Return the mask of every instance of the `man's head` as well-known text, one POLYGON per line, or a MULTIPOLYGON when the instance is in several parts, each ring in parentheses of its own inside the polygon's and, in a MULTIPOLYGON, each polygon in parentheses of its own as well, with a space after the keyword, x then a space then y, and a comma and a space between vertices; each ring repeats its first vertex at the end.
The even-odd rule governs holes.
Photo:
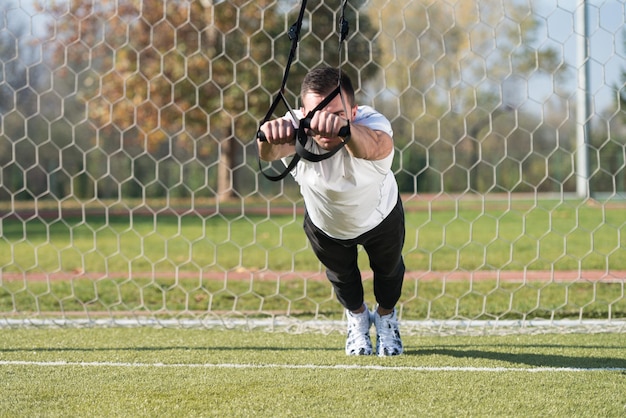
MULTIPOLYGON (((301 91, 302 109, 304 114, 307 114, 314 109, 336 88, 340 81, 343 95, 336 95, 322 110, 326 112, 331 113, 337 117, 352 122, 356 116, 357 108, 355 101, 354 90, 351 81, 347 75, 334 68, 323 67, 313 70, 306 75, 303 81, 301 91)), ((342 140, 336 137, 330 138, 319 135, 313 135, 312 137, 318 145, 324 149, 330 150, 339 145, 342 140)))
POLYGON ((342 88, 342 93, 346 101, 346 106, 351 107, 355 107, 355 95, 353 86, 351 80, 347 75, 336 68, 328 67, 320 67, 309 72, 303 80, 301 88, 301 94, 303 97, 308 93, 315 93, 316 95, 325 97, 331 93, 337 86, 339 82, 342 88))

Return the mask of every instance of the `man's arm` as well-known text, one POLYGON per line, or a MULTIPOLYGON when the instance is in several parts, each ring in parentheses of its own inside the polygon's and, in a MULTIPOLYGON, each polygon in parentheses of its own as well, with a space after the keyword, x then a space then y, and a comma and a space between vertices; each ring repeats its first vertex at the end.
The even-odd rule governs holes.
POLYGON ((259 148, 259 155, 262 160, 267 161, 274 161, 295 154, 295 129, 290 119, 282 118, 273 120, 269 121, 262 125, 260 129, 264 136, 264 140, 257 139, 257 144, 259 148))
POLYGON ((365 126, 357 124, 350 124, 351 135, 346 147, 352 156, 367 160, 381 160, 388 156, 393 151, 393 139, 386 132, 371 129, 365 126))
MULTIPOLYGON (((310 130, 314 133, 324 137, 335 138, 338 146, 340 141, 348 141, 346 147, 349 153, 356 158, 371 160, 381 160, 388 156, 393 150, 393 139, 389 134, 381 130, 374 130, 358 122, 349 124, 351 133, 349 138, 342 138, 338 136, 341 128, 348 126, 348 120, 342 117, 344 112, 339 112, 341 115, 324 111, 320 111, 315 114, 311 120, 310 130)), ((354 121, 356 113, 350 118, 354 121)))

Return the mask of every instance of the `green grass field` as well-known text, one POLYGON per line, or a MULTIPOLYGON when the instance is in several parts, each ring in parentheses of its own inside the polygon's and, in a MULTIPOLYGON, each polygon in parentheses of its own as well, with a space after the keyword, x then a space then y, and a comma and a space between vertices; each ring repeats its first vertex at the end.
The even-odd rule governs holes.
POLYGON ((6 329, 0 329, 0 417, 126 416, 130 417, 249 416, 341 417, 346 416, 422 416, 445 417, 472 416, 499 417, 622 417, 626 415, 626 340, 622 334, 577 334, 462 337, 434 337, 404 336, 406 354, 395 358, 347 357, 343 352, 344 337, 338 333, 328 335, 184 329, 127 328, 49 329, 6 329))
MULTIPOLYGON (((345 357, 343 333, 295 333, 216 329, 99 328, 9 328, 1 319, 145 317, 182 319, 188 317, 272 318, 276 314, 298 318, 342 319, 342 311, 327 281, 307 278, 306 272, 321 272, 302 232, 300 215, 260 214, 250 204, 215 214, 175 213, 112 215, 4 217, 0 221, 0 323, 0 376, 0 417, 134 416, 290 416, 301 417, 354 416, 619 417, 626 417, 626 339, 623 333, 596 333, 593 327, 586 328, 587 334, 572 333, 501 335, 455 335, 404 333, 405 354, 397 358, 345 357), (238 279, 224 280, 223 271, 248 272, 238 279), (294 273, 294 278, 271 278, 282 273, 294 273), (256 278, 259 271, 270 273, 270 278, 256 278)), ((548 280, 510 281, 496 279, 496 272, 537 271, 626 271, 626 212, 623 205, 582 205, 578 202, 520 201, 483 204, 475 201, 407 202, 406 262, 409 272, 430 271, 434 277, 406 280, 401 300, 402 320, 447 319, 486 320, 626 318, 623 276, 610 280, 548 280), (437 272, 493 272, 494 276, 471 280, 444 280, 437 272)), ((371 281, 366 280, 367 300, 371 304, 371 281)), ((361 257, 362 270, 367 272, 367 258, 361 257)))
MULTIPOLYGON (((181 271, 204 271, 242 268, 275 271, 307 271, 319 269, 319 263, 308 247, 301 225, 301 215, 273 213, 258 215, 263 208, 258 203, 234 213, 204 215, 192 212, 177 217, 169 210, 153 215, 127 213, 115 216, 105 215, 31 217, 25 220, 9 217, 0 219, 0 265, 4 272, 123 272, 131 269, 136 272, 173 271, 175 266, 181 271)), ((447 202, 429 207, 413 202, 406 203, 407 235, 405 249, 405 259, 408 270, 451 271, 457 269, 470 271, 479 269, 500 270, 541 270, 545 269, 566 270, 626 270, 626 204, 601 206, 583 205, 578 202, 562 202, 543 200, 538 202, 514 201, 509 204, 491 202, 486 208, 474 200, 467 202, 447 202)), ((361 267, 367 269, 367 260, 362 260, 361 267)))
MULTIPOLYGON (((179 312, 202 313, 244 312, 249 315, 270 315, 278 313, 301 317, 317 315, 339 320, 342 313, 326 280, 308 280, 307 272, 324 271, 308 246, 301 225, 301 216, 279 210, 262 215, 263 205, 257 203, 223 208, 226 214, 186 212, 180 216, 169 210, 150 217, 143 212, 110 215, 6 217, 0 220, 0 313, 24 316, 61 313, 105 315, 129 312, 177 316, 179 312), (242 271, 244 279, 224 278, 224 273, 242 271), (293 278, 275 278, 284 272, 295 273, 293 278), (258 272, 269 273, 270 278, 256 279, 258 272)), ((623 276, 601 282, 582 280, 570 284, 548 279, 527 282, 498 280, 497 272, 544 271, 626 271, 626 208, 622 202, 603 205, 583 204, 579 201, 523 200, 481 202, 473 199, 429 202, 407 201, 407 236, 405 255, 408 272, 401 301, 403 319, 438 319, 621 318, 626 317, 623 276), (445 272, 493 272, 493 276, 478 280, 443 280, 445 272), (435 274, 435 279, 423 280, 411 275, 422 270, 435 274)), ((362 252, 359 265, 365 274, 369 272, 367 256, 362 252)))

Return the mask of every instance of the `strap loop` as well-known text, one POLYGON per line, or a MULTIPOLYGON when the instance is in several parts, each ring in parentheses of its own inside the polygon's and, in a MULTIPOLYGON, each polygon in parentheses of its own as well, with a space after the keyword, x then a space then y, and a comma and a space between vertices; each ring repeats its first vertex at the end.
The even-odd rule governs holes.
MULTIPOLYGON (((345 108, 344 100, 341 89, 341 69, 339 75, 338 86, 303 119, 299 120, 295 138, 296 153, 283 172, 277 175, 269 175, 263 169, 260 157, 257 152, 257 160, 260 171, 268 180, 279 181, 283 179, 294 169, 301 158, 314 162, 322 161, 333 156, 347 144, 350 134, 350 124, 340 130, 339 136, 346 139, 332 151, 320 154, 312 153, 305 148, 308 138, 306 131, 310 126, 310 122, 315 112, 325 108, 338 94, 341 98, 345 108)), ((285 88, 290 70, 296 53, 307 1, 303 0, 296 23, 291 26, 288 32, 289 38, 292 42, 280 90, 271 105, 266 115, 260 125, 261 126, 270 120, 280 102, 284 103, 295 121, 296 119, 294 110, 290 107, 284 95, 285 88)), ((341 47, 349 32, 349 25, 345 17, 345 11, 347 4, 347 0, 343 0, 339 29, 340 36, 339 43, 339 58, 341 62, 341 47)), ((266 140, 265 136, 259 128, 255 137, 262 142, 266 140)))

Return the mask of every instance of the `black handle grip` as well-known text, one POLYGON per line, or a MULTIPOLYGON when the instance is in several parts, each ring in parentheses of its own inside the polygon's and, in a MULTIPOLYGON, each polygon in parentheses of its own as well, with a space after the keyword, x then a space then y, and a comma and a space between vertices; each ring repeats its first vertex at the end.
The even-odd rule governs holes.
POLYGON ((344 138, 350 136, 350 125, 348 124, 340 129, 338 133, 338 136, 344 138))
MULTIPOLYGON (((350 126, 349 124, 339 129, 338 136, 342 137, 346 137, 350 136, 350 126)), ((310 128, 311 118, 305 118, 300 121, 300 128, 310 128)), ((264 133, 259 129, 256 136, 259 141, 263 142, 267 142, 267 139, 264 133)))
MULTIPOLYGON (((340 129, 338 133, 338 136, 344 138, 350 136, 350 127, 349 122, 348 124, 340 129)), ((311 118, 305 118, 300 121, 300 126, 304 128, 310 128, 311 118)))

